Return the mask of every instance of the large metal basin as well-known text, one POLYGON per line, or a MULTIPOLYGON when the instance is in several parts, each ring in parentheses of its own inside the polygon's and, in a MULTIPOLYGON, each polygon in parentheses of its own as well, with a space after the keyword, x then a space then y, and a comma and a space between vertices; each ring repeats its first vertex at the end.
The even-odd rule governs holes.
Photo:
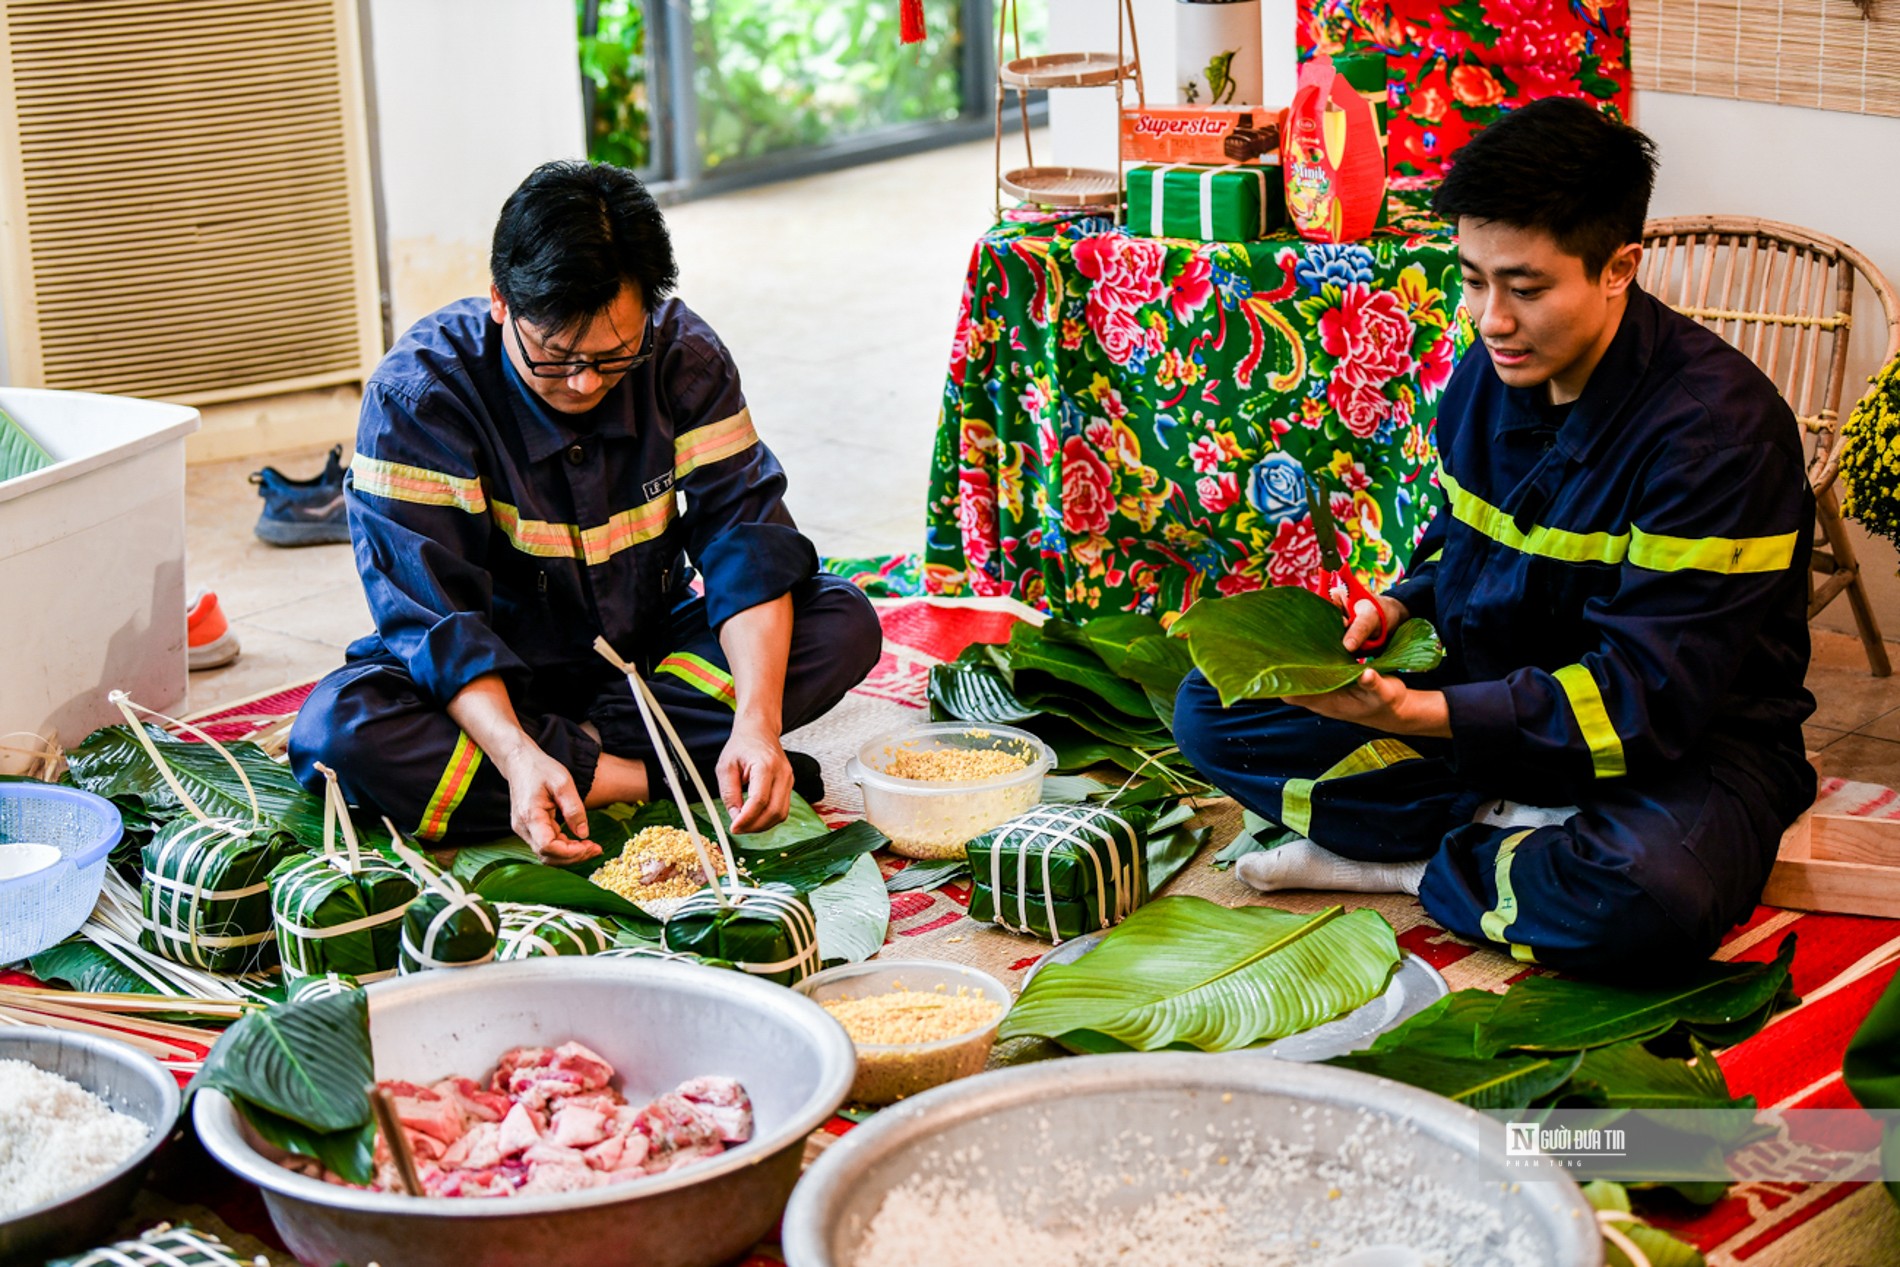
POLYGON ((273 1221, 289 1249, 305 1264, 400 1267, 704 1267, 737 1257, 773 1227, 799 1174, 805 1138, 841 1104, 855 1073, 855 1053, 843 1029, 817 1005, 787 989, 725 970, 656 961, 549 958, 427 973, 378 983, 367 988, 377 1077, 428 1082, 450 1074, 484 1075, 511 1046, 579 1040, 612 1062, 630 1101, 659 1093, 696 1074, 728 1074, 746 1085, 756 1109, 754 1138, 718 1158, 682 1170, 574 1194, 492 1199, 417 1198, 336 1187, 284 1170, 221 1094, 201 1093, 194 1099, 194 1122, 207 1148, 223 1165, 262 1188, 273 1221))
POLYGON ((21 1060, 78 1084, 116 1110, 142 1122, 152 1130, 148 1141, 115 1169, 86 1186, 0 1220, 0 1264, 39 1262, 58 1251, 84 1247, 87 1242, 104 1240, 141 1185, 157 1151, 172 1136, 180 1112, 180 1093, 175 1078, 150 1056, 123 1043, 103 1037, 31 1027, 0 1030, 0 1059, 21 1060))
MULTIPOLYGON (((1092 1219, 1110 1219, 1177 1194, 1226 1200, 1249 1242, 1241 1248, 1266 1260, 1326 1264, 1357 1247, 1398 1242, 1464 1267, 1601 1267, 1596 1218, 1575 1183, 1545 1158, 1506 1170, 1502 1126, 1476 1112, 1409 1086, 1341 1069, 1251 1057, 1187 1054, 1135 1054, 1059 1060, 1011 1069, 947 1085, 886 1110, 827 1150, 795 1191, 785 1219, 782 1244, 789 1267, 860 1267, 867 1227, 890 1191, 913 1178, 943 1177, 994 1197, 1006 1216, 1042 1224, 1092 1208, 1092 1219), (1321 1161, 1310 1173, 1295 1173, 1265 1195, 1251 1185, 1270 1150, 1286 1144, 1321 1161)), ((1145 1261, 1181 1261, 1150 1245, 1145 1261)))

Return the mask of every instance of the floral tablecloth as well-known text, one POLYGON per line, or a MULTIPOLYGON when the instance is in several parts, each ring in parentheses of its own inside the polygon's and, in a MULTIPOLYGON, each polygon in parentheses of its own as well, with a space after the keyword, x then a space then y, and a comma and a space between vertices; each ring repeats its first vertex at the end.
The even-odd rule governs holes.
POLYGON ((1430 515, 1435 405, 1470 334, 1459 307, 1460 283, 1450 231, 1395 204, 1395 230, 1355 244, 1316 245, 1285 236, 1247 245, 1141 238, 1099 216, 1002 223, 984 235, 973 252, 938 425, 923 576, 928 593, 1007 596, 1077 618, 1128 610, 1169 618, 1203 595, 1309 582, 1321 555, 1305 492, 1307 470, 1330 469, 1338 478, 1330 503, 1343 555, 1375 589, 1396 581, 1430 515))
POLYGON ((1511 108, 1544 96, 1582 97, 1621 118, 1629 113, 1629 0, 1299 0, 1297 40, 1302 61, 1318 53, 1381 52, 1387 56, 1391 107, 1389 166, 1394 175, 1442 176, 1450 158, 1473 134, 1511 108))

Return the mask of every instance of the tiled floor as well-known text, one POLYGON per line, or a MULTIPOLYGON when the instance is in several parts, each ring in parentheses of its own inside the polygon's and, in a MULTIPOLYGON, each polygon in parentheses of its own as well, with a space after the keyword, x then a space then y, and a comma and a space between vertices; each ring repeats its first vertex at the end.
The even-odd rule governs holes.
MULTIPOLYGON (((988 221, 991 156, 987 144, 976 144, 677 207, 667 212, 681 266, 681 295, 717 329, 734 354, 758 428, 789 470, 791 508, 822 551, 839 555, 895 552, 919 546, 938 397, 970 246, 988 221)), ((340 662, 344 646, 372 627, 347 546, 275 550, 250 536, 258 503, 244 476, 259 462, 194 466, 188 488, 189 575, 193 585, 215 587, 242 640, 245 656, 231 668, 193 675, 190 706, 198 711, 318 675, 340 662)), ((1826 774, 1900 785, 1900 678, 1871 679, 1856 639, 1818 630, 1809 684, 1820 705, 1806 732, 1826 774)), ((321 465, 321 449, 271 458, 292 474, 311 474, 321 465)))

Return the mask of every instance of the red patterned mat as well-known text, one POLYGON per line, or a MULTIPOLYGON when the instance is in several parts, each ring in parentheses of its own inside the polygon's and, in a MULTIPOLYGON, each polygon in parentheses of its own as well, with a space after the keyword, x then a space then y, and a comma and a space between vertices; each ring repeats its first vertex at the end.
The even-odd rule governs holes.
MULTIPOLYGON (((1760 906, 1749 921, 1731 933, 1716 957, 1736 961, 1768 960, 1788 933, 1799 933, 1793 972, 1802 1004, 1718 1058, 1735 1094, 1753 1094, 1764 1108, 1851 1108, 1839 1074, 1846 1043, 1900 965, 1900 921, 1803 913, 1760 906)), ((1900 1221, 1877 1184, 1744 1182, 1711 1209, 1654 1216, 1706 1252, 1711 1264, 1867 1267, 1900 1263, 1900 1221)), ((920 717, 929 666, 952 658, 973 641, 1004 641, 1019 612, 994 604, 917 599, 881 604, 886 650, 873 674, 827 718, 787 737, 787 744, 819 758, 831 795, 821 808, 835 821, 862 809, 843 772, 844 762, 866 739, 920 717)), ((899 894, 893 898, 890 956, 977 959, 1007 978, 1014 978, 1047 948, 1040 943, 980 927, 966 919, 967 889, 954 885, 937 892, 899 894)), ((1311 894, 1312 902, 1375 906, 1399 928, 1401 944, 1441 970, 1454 988, 1501 988, 1524 974, 1510 958, 1458 939, 1424 918, 1414 899, 1311 894)), ((208 714, 197 721, 220 739, 241 737, 271 717, 291 714, 311 689, 306 684, 208 714)), ((1825 779, 1821 793, 1826 810, 1900 820, 1900 795, 1889 789, 1825 779)), ((1232 880, 1211 881, 1205 867, 1190 887, 1233 904, 1259 899, 1232 880)), ((850 1129, 851 1123, 837 1118, 813 1142, 818 1147, 850 1129)), ((1276 904, 1299 907, 1309 895, 1275 895, 1276 904)), ((752 1260, 756 1265, 778 1261, 766 1251, 752 1260)), ((1875 1173, 1870 1142, 1867 1174, 1875 1173)))

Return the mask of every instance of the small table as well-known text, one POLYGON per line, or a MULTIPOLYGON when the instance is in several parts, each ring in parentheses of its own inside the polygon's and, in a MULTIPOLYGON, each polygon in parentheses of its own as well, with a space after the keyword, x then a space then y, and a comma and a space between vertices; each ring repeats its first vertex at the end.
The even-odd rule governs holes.
POLYGON ((1078 619, 1125 610, 1168 618, 1202 596, 1306 582, 1319 567, 1318 541, 1307 507, 1305 469, 1330 468, 1339 480, 1332 502, 1343 554, 1375 591, 1397 580, 1430 515, 1435 409, 1457 356, 1470 341, 1451 231, 1394 196, 1391 228, 1363 242, 1322 246, 1287 235, 1242 245, 1140 237, 1104 218, 1014 213, 982 237, 974 249, 943 400, 933 466, 923 581, 928 593, 1004 595, 1078 619))

